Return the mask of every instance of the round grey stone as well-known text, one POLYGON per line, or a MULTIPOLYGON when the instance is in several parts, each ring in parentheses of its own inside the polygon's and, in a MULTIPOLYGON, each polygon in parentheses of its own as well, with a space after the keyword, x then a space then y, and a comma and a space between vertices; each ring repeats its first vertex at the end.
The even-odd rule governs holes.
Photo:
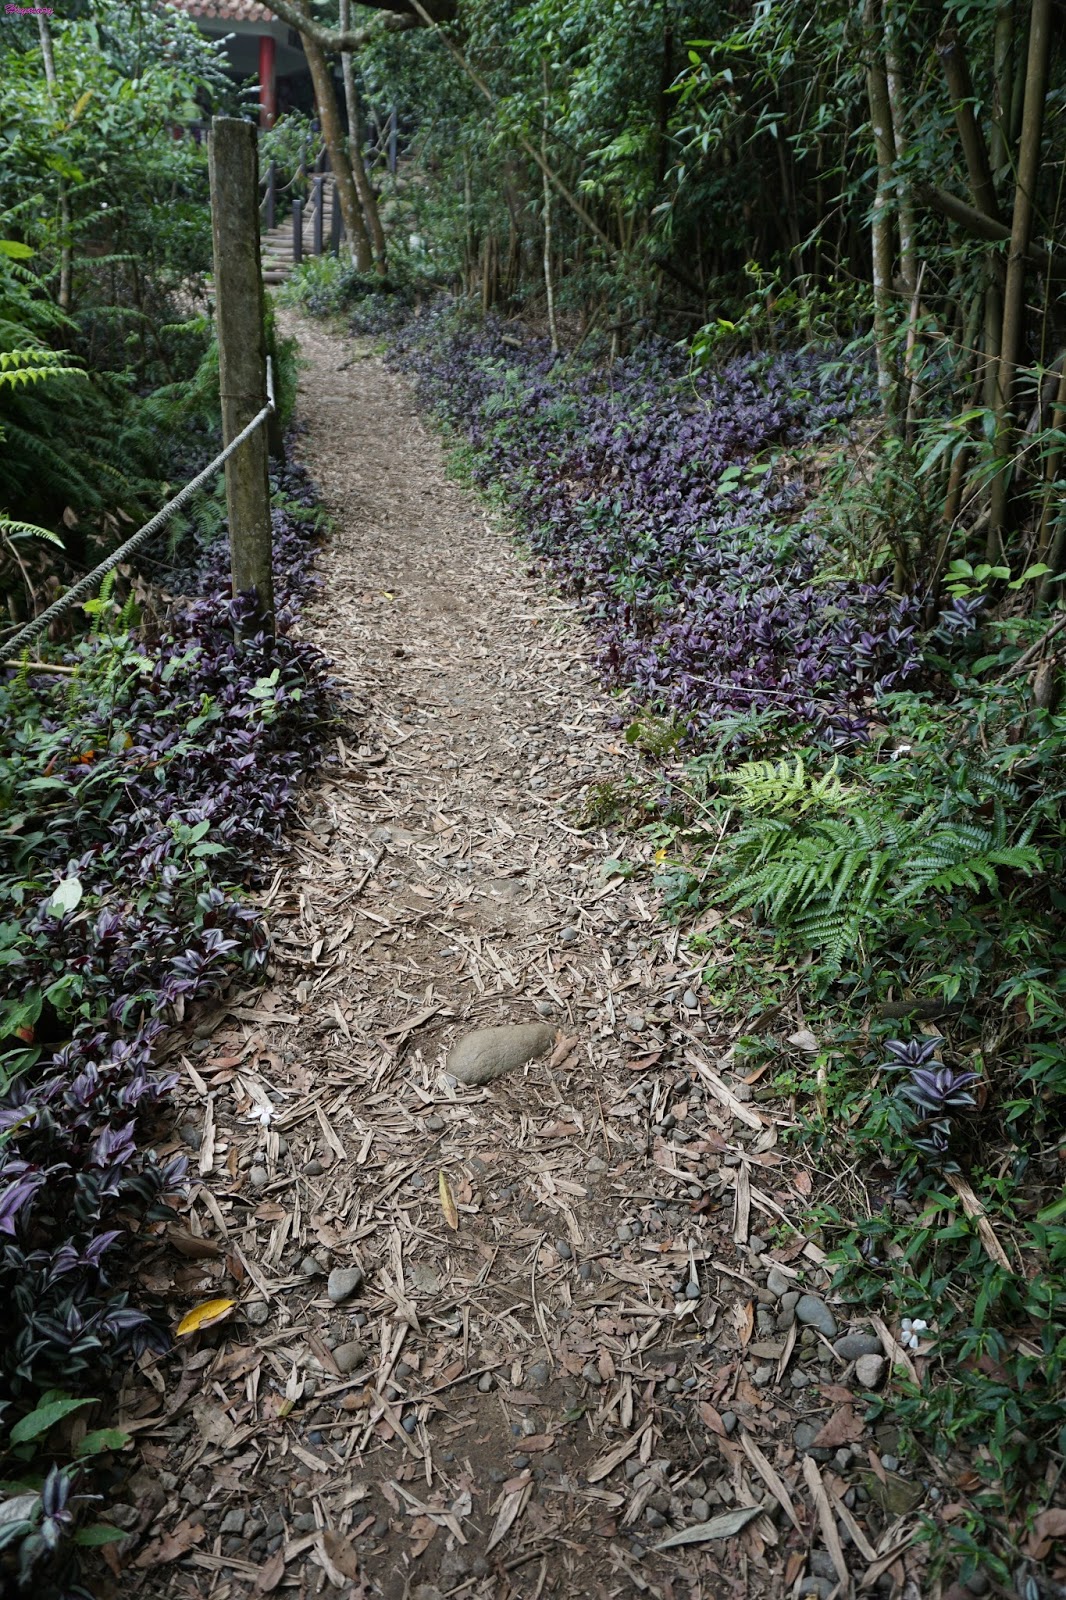
POLYGON ((551 1371, 548 1361, 539 1361, 530 1366, 527 1370, 525 1376, 525 1382, 531 1388, 542 1388, 549 1382, 551 1371))
POLYGON ((796 1306, 796 1316, 801 1323, 814 1329, 828 1339, 834 1339, 837 1333, 837 1324, 833 1313, 820 1297, 810 1293, 805 1293, 800 1296, 796 1306))
POLYGON ((555 1248, 557 1253, 561 1260, 568 1261, 572 1259, 573 1253, 572 1248, 568 1240, 564 1239, 559 1239, 555 1241, 555 1248))
POLYGON ((836 1340, 833 1347, 835 1352, 842 1360, 849 1361, 857 1360, 864 1356, 879 1355, 883 1352, 880 1339, 871 1334, 858 1332, 850 1332, 836 1340))
POLYGON ((249 1179, 252 1186, 256 1188, 264 1188, 269 1181, 269 1174, 266 1168, 257 1164, 251 1167, 249 1174, 249 1179))
POLYGON ((302 1258, 300 1265, 300 1269, 306 1276, 320 1276, 324 1274, 324 1270, 321 1264, 317 1259, 310 1255, 307 1255, 302 1258))
POLYGON ((242 1508, 233 1508, 225 1513, 220 1524, 220 1531, 224 1534, 241 1534, 244 1530, 246 1515, 242 1508))
POLYGON ((767 1275, 767 1288, 778 1298, 788 1293, 792 1287, 792 1281, 778 1266, 772 1265, 767 1275))
POLYGON ((878 1354, 868 1354, 857 1358, 855 1365, 855 1376, 857 1384, 863 1389, 874 1390, 879 1388, 883 1380, 886 1368, 886 1362, 884 1357, 878 1354))
POLYGON ((735 1414, 730 1411, 721 1413, 721 1420, 727 1436, 732 1434, 735 1430, 737 1425, 737 1418, 735 1414))
POLYGON ((558 939, 560 944, 568 945, 576 942, 578 935, 578 930, 572 927, 565 927, 559 932, 558 939))
POLYGON ((267 1322, 270 1316, 270 1307, 263 1301, 253 1301, 246 1304, 244 1308, 244 1314, 248 1322, 254 1326, 262 1326, 267 1322))
POLYGON ((311 1177, 316 1177, 322 1175, 325 1170, 322 1162, 317 1158, 313 1158, 304 1165, 303 1171, 306 1176, 311 1177))
POLYGON ((434 1133, 438 1133, 444 1130, 445 1126, 445 1120, 438 1114, 434 1113, 427 1117, 425 1125, 428 1131, 434 1133))
POLYGON ((698 1006, 698 997, 692 989, 686 989, 682 997, 682 1005, 689 1010, 696 1010, 698 1006))
POLYGON ((625 1024, 630 1031, 640 1033, 646 1025, 645 1018, 642 1014, 635 1012, 626 1013, 625 1024))
POLYGON ((364 1273, 358 1265, 334 1268, 329 1275, 327 1286, 327 1294, 330 1301, 335 1304, 340 1304, 358 1292, 364 1281, 364 1273))
POLYGON ((354 1371, 365 1361, 367 1353, 366 1346, 359 1340, 350 1340, 337 1345, 332 1352, 334 1361, 343 1375, 347 1375, 354 1371))
POLYGON ((710 1517, 710 1508, 709 1503, 705 1500, 698 1498, 691 1502, 690 1509, 690 1514, 695 1522, 700 1523, 708 1521, 710 1517))
POLYGON ((535 1008, 540 1016, 547 1018, 553 1016, 555 1008, 550 1001, 542 1000, 535 1001, 535 1008))
POLYGON ((495 1381, 492 1373, 486 1372, 480 1375, 477 1386, 478 1390, 482 1393, 489 1393, 492 1389, 495 1381))
POLYGON ((555 1040, 555 1032, 542 1022, 477 1029, 458 1040, 450 1049, 447 1060, 448 1070, 458 1082, 468 1086, 478 1086, 488 1084, 549 1052, 555 1040))
POLYGON ((818 1600, 827 1600, 834 1591, 835 1585, 829 1580, 819 1576, 811 1575, 801 1580, 797 1590, 797 1594, 804 1597, 811 1596, 818 1597, 818 1600))

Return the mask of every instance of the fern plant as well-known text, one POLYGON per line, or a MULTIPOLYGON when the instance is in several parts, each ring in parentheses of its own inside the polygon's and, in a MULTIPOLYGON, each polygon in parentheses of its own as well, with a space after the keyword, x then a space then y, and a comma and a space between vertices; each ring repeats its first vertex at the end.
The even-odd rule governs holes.
POLYGON ((865 797, 841 784, 834 768, 813 783, 797 757, 794 762, 756 764, 731 776, 739 808, 748 818, 725 847, 719 871, 720 897, 738 909, 753 909, 774 928, 780 942, 817 952, 829 970, 839 970, 849 956, 860 951, 871 934, 914 909, 925 897, 997 892, 1004 871, 1031 875, 1041 869, 1040 853, 1025 839, 1011 840, 1006 811, 997 797, 989 823, 945 816, 935 804, 907 818, 881 796, 865 797))
POLYGON ((776 761, 747 762, 729 773, 725 781, 742 813, 801 816, 814 809, 836 810, 849 807, 857 797, 858 791, 844 786, 839 777, 839 762, 834 759, 826 773, 819 775, 810 773, 801 753, 776 761))

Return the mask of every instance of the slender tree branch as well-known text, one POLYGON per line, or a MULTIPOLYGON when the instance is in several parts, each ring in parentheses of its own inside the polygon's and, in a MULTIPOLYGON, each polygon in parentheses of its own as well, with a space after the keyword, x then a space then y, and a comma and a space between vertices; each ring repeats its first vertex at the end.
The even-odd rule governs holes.
MULTIPOLYGON (((423 25, 418 17, 403 0, 390 4, 383 0, 358 0, 361 4, 378 13, 380 20, 377 26, 355 30, 326 29, 311 20, 290 0, 262 0, 273 13, 292 27, 308 36, 322 49, 328 52, 352 52, 361 50, 383 31, 403 31, 423 25)), ((440 15, 443 21, 454 15, 454 0, 436 0, 432 10, 440 15)))
MULTIPOLYGON (((948 191, 933 185, 923 184, 915 190, 921 200, 970 233, 991 242, 1005 242, 1011 239, 1011 228, 982 212, 948 191)), ((1030 242, 1024 254, 1027 260, 1057 278, 1066 276, 1066 261, 1052 255, 1041 247, 1030 242)))

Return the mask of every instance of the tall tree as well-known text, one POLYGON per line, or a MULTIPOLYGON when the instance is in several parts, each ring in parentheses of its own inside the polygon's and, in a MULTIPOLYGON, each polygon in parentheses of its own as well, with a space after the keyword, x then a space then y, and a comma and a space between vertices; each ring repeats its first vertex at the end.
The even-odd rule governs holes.
POLYGON ((369 272, 373 266, 373 251, 344 141, 344 135, 332 78, 325 50, 312 33, 301 30, 301 36, 311 75, 322 134, 329 158, 353 261, 360 271, 369 272))

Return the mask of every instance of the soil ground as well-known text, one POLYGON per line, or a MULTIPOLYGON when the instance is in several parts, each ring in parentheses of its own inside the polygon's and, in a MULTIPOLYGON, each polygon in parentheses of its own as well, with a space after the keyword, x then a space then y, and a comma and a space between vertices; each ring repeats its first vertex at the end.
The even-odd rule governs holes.
MULTIPOLYGON (((271 982, 199 1016, 183 1044, 180 1134, 198 1177, 185 1212, 140 1273, 146 1288, 166 1294, 177 1315, 218 1296, 238 1305, 127 1385, 123 1413, 141 1452, 123 1515, 129 1536, 109 1557, 123 1595, 230 1600, 267 1594, 425 1600, 647 1595, 672 1600, 848 1593, 863 1580, 878 1593, 918 1595, 899 1556, 913 1538, 916 1486, 893 1472, 893 1440, 864 1426, 844 1313, 829 1304, 820 1248, 794 1225, 815 1174, 801 1147, 783 1146, 788 1111, 763 1105, 727 1064, 731 1030, 705 1006, 701 963, 657 916, 647 884, 603 868, 626 844, 580 822, 592 785, 622 782, 636 760, 618 731, 620 705, 600 688, 580 615, 528 567, 513 539, 454 481, 406 386, 370 351, 316 324, 296 322, 307 369, 301 383, 302 454, 336 523, 321 555, 322 589, 301 624, 329 655, 345 708, 325 765, 307 791, 291 850, 262 899, 274 938, 271 982), (473 1028, 536 1023, 553 1030, 550 1052, 481 1088, 449 1076, 446 1051, 473 1028), (359 1267, 363 1281, 343 1299, 335 1270, 359 1267)), ((868 1322, 851 1328, 867 1352, 896 1352, 890 1333, 868 1322)), ((802 1018, 783 1028, 803 1051, 802 1018)))

